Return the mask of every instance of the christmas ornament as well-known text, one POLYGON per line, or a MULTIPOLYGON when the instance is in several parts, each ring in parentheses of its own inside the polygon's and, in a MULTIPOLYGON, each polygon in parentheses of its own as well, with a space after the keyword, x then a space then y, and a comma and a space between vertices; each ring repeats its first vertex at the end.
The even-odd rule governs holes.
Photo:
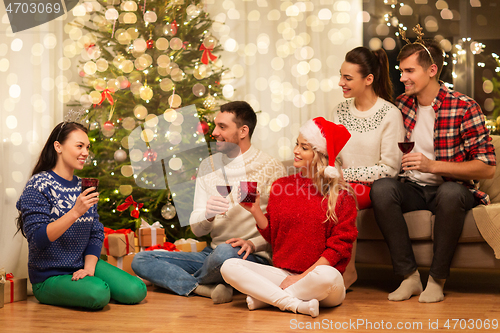
POLYGON ((216 100, 214 96, 212 96, 209 92, 209 94, 206 98, 203 103, 203 106, 208 110, 212 109, 215 105, 216 100))
POLYGON ((215 61, 217 58, 217 56, 213 55, 211 51, 213 50, 213 46, 209 48, 204 45, 206 44, 201 44, 200 48, 203 52, 201 59, 201 62, 206 65, 208 65, 209 61, 209 58, 211 61, 215 61))
POLYGON ((161 208, 161 213, 162 217, 168 220, 173 218, 176 214, 176 208, 170 202, 166 204, 161 208))
POLYGON ((101 99, 99 103, 97 104, 101 105, 105 100, 108 100, 111 105, 115 104, 111 94, 113 92, 109 89, 104 89, 101 94, 101 99))
POLYGON ((199 135, 204 134, 202 135, 206 135, 209 131, 210 129, 208 123, 204 121, 200 121, 200 122, 197 126, 197 130, 196 130, 199 135))
POLYGON ((157 158, 157 153, 153 150, 150 147, 149 149, 145 151, 143 155, 144 159, 150 162, 155 162, 157 158))
POLYGON ((175 36, 178 30, 178 25, 175 19, 171 24, 171 29, 172 35, 174 35, 175 36))
POLYGON ((115 150, 114 157, 115 161, 120 162, 124 162, 126 160, 127 156, 126 152, 124 150, 120 149, 119 148, 116 152, 115 150))
POLYGON ((114 124, 110 121, 106 121, 103 125, 103 130, 108 130, 106 131, 113 130, 114 130, 114 124))
POLYGON ((112 137, 115 131, 115 128, 112 122, 108 121, 104 123, 102 129, 101 129, 104 136, 110 138, 108 137, 112 137))
POLYGON ((127 197, 124 203, 117 206, 117 210, 120 212, 124 211, 131 206, 135 207, 134 208, 131 212, 131 216, 135 218, 139 218, 139 209, 143 207, 144 203, 138 203, 134 201, 132 195, 128 196, 130 197, 127 197))
POLYGON ((150 40, 147 40, 146 45, 147 45, 147 49, 152 49, 154 46, 154 41, 152 39, 148 39, 150 40))
POLYGON ((204 85, 200 83, 196 83, 193 87, 192 90, 193 94, 198 97, 203 96, 206 90, 204 85))

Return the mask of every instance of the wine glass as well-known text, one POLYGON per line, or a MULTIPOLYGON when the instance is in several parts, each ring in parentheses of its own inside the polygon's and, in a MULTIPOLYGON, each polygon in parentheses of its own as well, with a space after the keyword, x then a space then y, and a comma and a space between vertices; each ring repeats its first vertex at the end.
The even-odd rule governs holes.
MULTIPOLYGON (((414 147, 414 142, 412 141, 408 141, 406 142, 398 142, 398 146, 401 151, 405 154, 409 153, 414 147)), ((404 173, 399 175, 399 176, 404 177, 409 177, 414 174, 413 173, 411 170, 405 170, 404 173)))
MULTIPOLYGON (((221 196, 225 198, 231 193, 232 187, 232 186, 226 183, 227 184, 221 185, 216 185, 216 188, 218 192, 221 196)), ((225 212, 220 215, 227 218, 226 212, 225 212)))

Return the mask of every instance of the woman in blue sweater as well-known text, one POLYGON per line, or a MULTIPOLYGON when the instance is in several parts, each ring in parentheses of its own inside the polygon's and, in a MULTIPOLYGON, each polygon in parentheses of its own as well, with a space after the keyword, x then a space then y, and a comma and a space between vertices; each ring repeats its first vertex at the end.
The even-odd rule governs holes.
POLYGON ((112 298, 120 303, 133 304, 141 302, 145 297, 147 292, 144 283, 139 279, 99 259, 104 236, 103 229, 97 212, 98 192, 89 193, 96 189, 91 187, 81 193, 81 179, 73 174, 75 169, 81 170, 89 153, 89 141, 86 128, 76 122, 62 122, 55 127, 47 140, 36 165, 16 205, 19 212, 17 222, 18 228, 28 240, 29 248, 28 274, 33 287, 33 292, 38 301, 42 303, 61 306, 77 306, 92 309, 102 309, 112 298))

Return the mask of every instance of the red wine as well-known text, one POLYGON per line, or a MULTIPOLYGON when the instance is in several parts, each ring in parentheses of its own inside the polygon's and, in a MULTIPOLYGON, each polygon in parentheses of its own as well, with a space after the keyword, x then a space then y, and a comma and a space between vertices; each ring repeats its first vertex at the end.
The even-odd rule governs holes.
POLYGON ((398 142, 399 149, 404 153, 402 154, 406 154, 408 153, 412 150, 414 146, 414 142, 398 142))
POLYGON ((232 187, 233 186, 227 185, 217 185, 216 187, 219 194, 224 197, 228 196, 231 191, 232 187))
POLYGON ((99 180, 94 178, 82 178, 82 192, 91 187, 94 187, 95 189, 87 194, 87 195, 94 192, 98 192, 98 188, 99 180))

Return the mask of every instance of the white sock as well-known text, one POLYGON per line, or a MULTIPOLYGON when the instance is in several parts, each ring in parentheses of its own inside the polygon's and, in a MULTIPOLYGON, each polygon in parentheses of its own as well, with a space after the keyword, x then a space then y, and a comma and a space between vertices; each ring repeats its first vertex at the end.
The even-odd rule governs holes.
POLYGON ((270 304, 266 303, 255 298, 249 295, 247 295, 246 299, 247 305, 249 310, 254 310, 264 308, 270 306, 270 304))
POLYGON ((319 301, 315 299, 313 299, 309 301, 301 301, 297 308, 297 312, 303 314, 309 315, 314 318, 318 316, 319 314, 319 301))
POLYGON ((419 302, 424 303, 428 303, 439 302, 444 300, 444 295, 443 290, 446 279, 435 279, 429 275, 428 281, 427 285, 425 289, 421 294, 419 298, 419 302))
POLYGON ((406 276, 401 284, 398 289, 393 292, 389 294, 388 299, 392 301, 401 301, 409 299, 412 295, 419 295, 423 289, 418 270, 406 276))

